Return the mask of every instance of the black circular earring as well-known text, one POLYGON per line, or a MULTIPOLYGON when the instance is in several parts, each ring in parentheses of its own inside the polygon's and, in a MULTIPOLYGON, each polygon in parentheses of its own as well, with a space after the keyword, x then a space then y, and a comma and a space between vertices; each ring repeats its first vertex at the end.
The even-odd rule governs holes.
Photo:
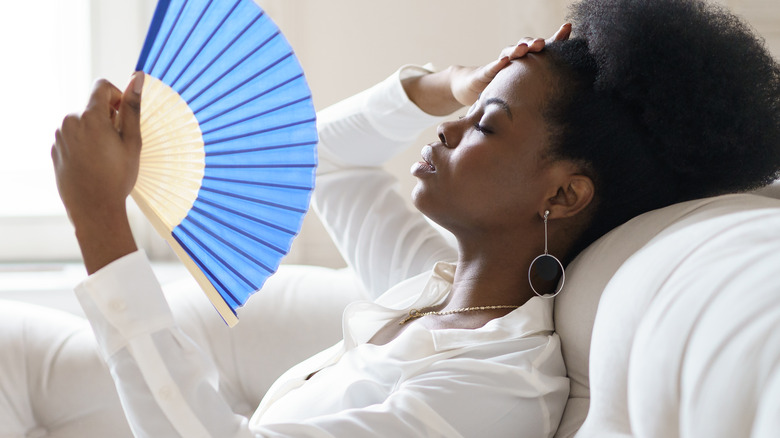
POLYGON ((547 222, 550 211, 546 210, 544 214, 544 253, 536 257, 529 266, 528 275, 529 284, 535 294, 544 298, 554 298, 562 289, 565 282, 565 272, 562 264, 555 256, 548 254, 547 222), (533 285, 532 277, 537 278, 542 281, 546 282, 550 282, 561 276, 559 284, 554 293, 542 295, 533 285))

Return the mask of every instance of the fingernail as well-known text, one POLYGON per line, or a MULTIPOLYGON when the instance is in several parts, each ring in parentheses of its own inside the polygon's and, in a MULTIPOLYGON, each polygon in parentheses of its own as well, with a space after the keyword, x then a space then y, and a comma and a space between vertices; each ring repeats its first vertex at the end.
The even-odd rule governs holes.
POLYGON ((143 87, 144 77, 144 73, 142 72, 135 72, 133 78, 133 92, 138 95, 140 95, 143 87))

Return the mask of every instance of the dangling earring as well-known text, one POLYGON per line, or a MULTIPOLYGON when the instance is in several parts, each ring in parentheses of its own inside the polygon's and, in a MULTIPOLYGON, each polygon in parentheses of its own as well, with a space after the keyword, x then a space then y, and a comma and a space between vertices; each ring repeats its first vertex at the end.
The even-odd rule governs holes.
POLYGON ((536 257, 530 264, 528 272, 528 277, 529 283, 533 291, 539 296, 545 298, 553 298, 562 290, 565 280, 565 272, 562 263, 555 257, 548 253, 547 224, 548 216, 550 212, 547 209, 544 214, 544 253, 536 257), (560 275, 561 277, 560 284, 553 294, 541 295, 534 287, 532 280, 532 270, 536 270, 536 276, 544 281, 552 281, 560 275))

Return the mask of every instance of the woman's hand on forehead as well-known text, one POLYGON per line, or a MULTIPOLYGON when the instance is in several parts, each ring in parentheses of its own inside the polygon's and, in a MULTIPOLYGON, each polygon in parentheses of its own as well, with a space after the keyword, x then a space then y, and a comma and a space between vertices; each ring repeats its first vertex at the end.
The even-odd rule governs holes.
POLYGON ((476 102, 480 95, 500 71, 508 65, 512 60, 524 57, 529 53, 540 52, 544 47, 546 43, 568 39, 571 31, 571 25, 567 23, 562 26, 550 39, 546 40, 539 38, 523 38, 516 44, 503 49, 498 59, 479 67, 451 66, 445 70, 427 75, 409 77, 402 80, 402 84, 407 95, 420 109, 429 114, 440 116, 451 114, 464 106, 470 106, 476 102))
POLYGON ((552 37, 548 39, 527 37, 520 40, 514 45, 504 48, 499 55, 498 59, 480 67, 472 67, 454 66, 450 67, 450 80, 452 95, 459 103, 465 106, 471 106, 479 97, 482 92, 501 70, 507 66, 513 60, 521 58, 530 53, 540 52, 544 48, 545 44, 554 41, 563 41, 568 39, 571 33, 571 24, 567 23, 559 28, 552 37))

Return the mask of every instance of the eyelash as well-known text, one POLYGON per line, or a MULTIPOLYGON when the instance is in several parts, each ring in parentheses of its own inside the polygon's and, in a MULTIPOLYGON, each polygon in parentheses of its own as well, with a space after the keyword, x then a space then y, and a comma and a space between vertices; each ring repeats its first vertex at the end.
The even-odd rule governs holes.
POLYGON ((474 124, 475 131, 476 130, 481 133, 487 135, 487 134, 491 134, 493 132, 491 130, 481 125, 478 122, 474 124))
MULTIPOLYGON (((483 126, 478 122, 477 122, 473 124, 474 129, 484 135, 491 134, 493 133, 493 131, 483 126)), ((466 116, 461 116, 460 115, 459 120, 463 120, 466 116)))

